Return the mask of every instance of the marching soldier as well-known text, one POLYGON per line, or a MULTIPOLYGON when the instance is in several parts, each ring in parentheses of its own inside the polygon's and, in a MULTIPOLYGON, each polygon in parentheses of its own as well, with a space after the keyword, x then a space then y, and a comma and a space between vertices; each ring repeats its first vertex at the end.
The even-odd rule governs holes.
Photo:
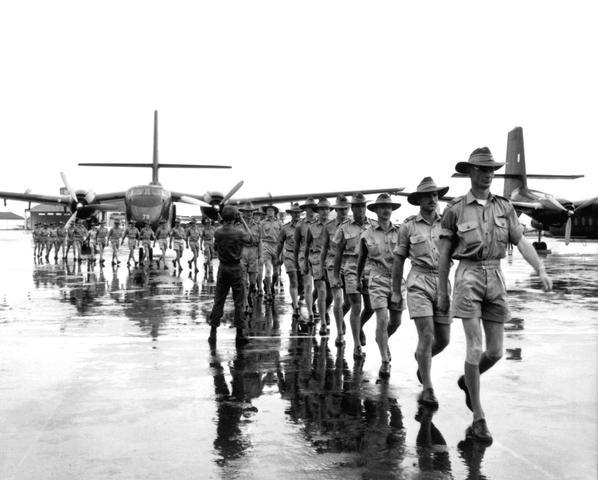
POLYGON ((199 242, 202 232, 201 228, 198 226, 195 218, 192 218, 186 235, 186 244, 188 249, 189 247, 193 255, 192 259, 188 261, 188 265, 190 269, 194 266, 194 272, 198 272, 197 263, 199 252, 199 242))
POLYGON ((328 332, 328 325, 327 300, 328 288, 325 273, 325 265, 321 261, 321 255, 326 226, 330 211, 330 202, 325 198, 320 198, 316 207, 318 215, 318 221, 311 223, 307 230, 305 246, 305 268, 312 275, 317 291, 317 306, 321 321, 320 334, 325 336, 328 332))
POLYGON ((215 229, 212 224, 211 220, 207 217, 203 217, 202 220, 203 230, 200 239, 200 248, 202 249, 204 257, 204 280, 206 277, 208 282, 214 282, 212 261, 215 257, 214 240, 215 229))
POLYGON ((280 259, 282 254, 282 261, 284 264, 285 270, 289 278, 289 292, 291 297, 293 312, 293 320, 297 320, 300 318, 299 301, 298 284, 297 267, 294 256, 295 244, 295 231, 299 222, 302 211, 298 203, 293 203, 290 209, 285 210, 291 215, 291 221, 283 225, 282 229, 279 235, 276 256, 276 260, 280 259))
POLYGON ((335 282, 334 273, 334 263, 337 249, 337 245, 334 240, 336 232, 340 226, 347 220, 348 214, 349 204, 345 195, 340 194, 336 199, 336 203, 332 207, 336 212, 336 218, 328 221, 325 227, 320 261, 323 266, 327 283, 332 288, 333 304, 333 312, 337 329, 337 337, 335 341, 335 346, 341 346, 345 344, 344 337, 345 330, 344 317, 345 313, 349 310, 350 304, 343 292, 344 285, 342 271, 337 282, 335 282))
POLYGON ((434 393, 431 377, 431 367, 432 357, 441 352, 449 344, 451 319, 447 311, 440 311, 438 307, 438 266, 441 223, 441 219, 437 212, 438 200, 447 193, 449 187, 438 187, 431 177, 425 177, 417 187, 416 191, 410 194, 407 199, 410 204, 419 206, 419 214, 406 219, 400 227, 398 244, 394 251, 393 276, 393 302, 400 303, 402 299, 403 273, 405 259, 409 257, 411 268, 406 280, 408 313, 415 323, 418 334, 416 357, 418 368, 417 374, 424 386, 418 400, 421 404, 433 408, 438 408, 438 402, 434 393))
POLYGON ((139 264, 143 265, 147 262, 148 265, 151 266, 151 258, 150 251, 151 253, 152 242, 155 242, 155 234, 148 221, 146 221, 140 232, 140 237, 141 243, 143 250, 143 259, 139 264))
POLYGON ((448 277, 451 257, 460 261, 456 271, 453 295, 453 315, 462 319, 466 342, 466 356, 463 375, 458 380, 458 385, 465 393, 467 405, 473 413, 473 422, 467 431, 467 435, 486 443, 492 443, 492 437, 487 426, 480 396, 480 375, 492 367, 503 355, 504 322, 511 318, 507 302, 506 284, 500 266, 500 260, 505 257, 508 243, 516 245, 524 258, 537 272, 546 292, 552 289, 552 284, 535 250, 525 238, 514 207, 507 199, 490 193, 490 187, 496 170, 502 167, 505 163, 495 162, 489 149, 484 147, 473 150, 467 162, 458 162, 455 167, 456 171, 469 176, 472 187, 466 195, 457 199, 446 208, 441 221, 439 271, 439 311, 448 311, 449 305, 448 277), (487 336, 484 350, 482 329, 487 336))
POLYGON ((121 243, 122 238, 124 238, 124 233, 120 226, 120 222, 118 219, 114 221, 114 226, 109 230, 108 235, 108 240, 110 243, 112 250, 112 267, 121 263, 118 259, 119 248, 121 243))
POLYGON ((261 256, 261 228, 259 224, 253 220, 253 212, 257 209, 249 202, 238 208, 244 219, 247 226, 252 237, 250 244, 244 244, 242 249, 241 264, 243 268, 244 275, 245 297, 245 311, 248 312, 253 308, 253 297, 257 292, 257 278, 258 266, 261 256))
POLYGON ((282 225, 277 216, 279 209, 274 205, 270 204, 261 207, 262 211, 266 214, 266 218, 262 222, 260 228, 260 235, 262 259, 265 273, 264 277, 265 299, 266 302, 272 302, 274 297, 274 285, 277 279, 275 276, 273 279, 274 267, 278 262, 276 254, 279 235, 282 229, 282 225))
POLYGON ((59 256, 60 252, 62 252, 62 260, 66 259, 66 252, 65 254, 67 232, 65 228, 64 224, 58 224, 56 231, 56 235, 55 258, 59 256))
POLYGON ((358 260, 361 234, 373 224, 366 216, 366 200, 362 192, 355 192, 352 197, 350 204, 353 217, 339 226, 333 240, 338 245, 335 257, 332 284, 337 285, 341 282, 341 271, 344 278, 345 290, 350 302, 350 322, 354 343, 354 359, 362 360, 366 357, 362 349, 365 344, 365 336, 362 329, 364 325, 373 313, 370 302, 367 283, 370 268, 366 265, 362 276, 358 280, 358 260), (364 307, 362 312, 362 298, 364 307))
POLYGON ((137 246, 140 234, 139 229, 135 226, 135 222, 131 219, 127 228, 123 233, 123 241, 126 236, 129 250, 129 256, 127 262, 127 266, 130 266, 130 261, 133 260, 135 266, 137 266, 137 262, 134 257, 134 253, 137 246))
POLYGON ((401 204, 392 202, 389 194, 381 193, 374 202, 366 207, 377 215, 377 222, 361 234, 357 276, 360 280, 366 261, 370 267, 368 285, 371 305, 375 313, 377 322, 376 333, 376 340, 381 354, 381 366, 379 372, 379 378, 388 378, 390 374, 390 351, 388 345, 388 339, 400 325, 403 306, 401 297, 400 301, 393 300, 391 287, 393 260, 393 252, 398 242, 398 228, 393 225, 390 220, 393 211, 399 208, 401 204))
POLYGON ((295 231, 295 262, 303 279, 303 289, 308 315, 308 325, 314 325, 313 290, 313 278, 307 267, 305 253, 305 244, 309 227, 313 223, 317 221, 315 213, 317 204, 313 198, 309 197, 304 204, 299 207, 306 213, 305 218, 298 222, 295 231))
POLYGON ((169 248, 174 249, 176 256, 175 260, 173 260, 173 264, 176 270, 177 264, 179 272, 182 271, 181 258, 182 258, 185 246, 186 233, 185 229, 181 224, 179 219, 176 219, 174 228, 170 231, 170 237, 169 248), (174 248, 172 247, 174 242, 174 248))
POLYGON ((157 240, 161 251, 161 255, 156 262, 157 264, 157 268, 159 269, 161 261, 165 262, 163 268, 165 270, 169 269, 167 268, 165 255, 168 247, 168 240, 170 235, 170 231, 168 227, 167 220, 163 219, 159 221, 159 225, 156 231, 153 246, 154 249, 157 240))
POLYGON ((108 237, 109 231, 106 227, 106 222, 101 219, 99 227, 97 231, 96 238, 97 245, 99 252, 99 258, 100 266, 104 266, 104 249, 106 248, 108 241, 108 237))
POLYGON ((77 219, 73 228, 72 233, 72 242, 75 262, 81 263, 82 259, 81 255, 83 242, 88 238, 88 230, 84 225, 82 219, 77 219))

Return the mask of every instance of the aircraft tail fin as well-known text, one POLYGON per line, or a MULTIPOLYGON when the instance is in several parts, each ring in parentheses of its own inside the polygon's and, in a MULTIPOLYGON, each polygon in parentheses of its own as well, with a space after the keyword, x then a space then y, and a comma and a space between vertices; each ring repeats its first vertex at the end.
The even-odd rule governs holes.
POLYGON ((523 135, 522 127, 516 127, 508 133, 506 160, 506 167, 504 185, 504 191, 503 195, 507 198, 511 198, 511 193, 516 189, 527 189, 527 179, 523 135))
POLYGON ((158 185, 159 183, 159 177, 158 173, 160 168, 205 168, 228 169, 232 166, 218 165, 196 164, 160 164, 158 154, 158 113, 156 109, 154 115, 153 155, 152 163, 125 163, 121 162, 107 163, 88 162, 82 163, 78 163, 79 166, 90 166, 113 167, 152 167, 152 180, 151 184, 158 185))

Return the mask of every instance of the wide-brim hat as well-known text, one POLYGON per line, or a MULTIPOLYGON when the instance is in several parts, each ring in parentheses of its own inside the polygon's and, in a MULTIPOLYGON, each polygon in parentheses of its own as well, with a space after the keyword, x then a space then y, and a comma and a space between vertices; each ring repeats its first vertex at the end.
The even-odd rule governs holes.
POLYGON ((496 170, 504 166, 504 162, 498 162, 494 161, 493 157, 488 147, 483 147, 477 149, 472 152, 467 162, 458 162, 455 166, 455 170, 459 173, 464 174, 468 174, 472 166, 490 167, 496 170))
POLYGON ((314 209, 317 207, 317 203, 315 201, 313 197, 308 197, 305 202, 304 204, 300 205, 300 208, 303 210, 310 208, 314 209))
POLYGON ((367 206, 367 209, 373 212, 376 212, 378 207, 383 206, 390 206, 393 211, 399 208, 402 205, 399 203, 393 202, 389 194, 387 193, 381 193, 375 201, 367 206))
POLYGON ((448 191, 450 187, 438 187, 432 178, 433 177, 424 177, 420 183, 417 187, 416 191, 409 194, 407 197, 408 202, 413 205, 419 205, 420 201, 419 199, 422 194, 426 194, 436 192, 438 193, 438 198, 442 198, 448 191))
POLYGON ((367 202, 365 196, 360 192, 355 192, 352 196, 350 203, 352 205, 365 205, 367 202))
POLYGON ((238 210, 242 212, 252 212, 256 210, 256 208, 253 204, 252 202, 245 202, 238 207, 238 210))
POLYGON ((335 205, 334 203, 331 208, 337 209, 348 208, 349 206, 348 200, 344 194, 341 194, 336 197, 335 205))
POLYGON ((264 214, 266 213, 268 208, 271 208, 275 210, 275 214, 278 214, 279 212, 279 211, 278 207, 272 204, 268 204, 261 207, 262 211, 264 214))
POLYGON ((331 205, 327 198, 323 197, 321 198, 320 198, 315 208, 317 209, 317 210, 326 208, 330 209, 331 207, 331 205))
POLYGON ((290 214, 295 213, 302 213, 303 210, 301 208, 299 204, 299 203, 296 202, 291 204, 291 208, 290 209, 286 209, 285 212, 290 214))

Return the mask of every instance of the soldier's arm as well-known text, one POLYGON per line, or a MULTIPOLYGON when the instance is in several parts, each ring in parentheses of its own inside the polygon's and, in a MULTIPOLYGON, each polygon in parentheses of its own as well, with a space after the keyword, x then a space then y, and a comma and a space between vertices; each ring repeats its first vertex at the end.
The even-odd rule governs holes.
POLYGON ((320 264, 324 269, 325 267, 325 262, 329 247, 329 233, 326 227, 323 232, 324 236, 322 243, 322 248, 320 254, 320 264))
POLYGON ((299 268, 298 262, 299 252, 300 248, 301 234, 300 229, 302 228, 298 225, 295 230, 294 235, 294 253, 295 263, 299 268))
POLYGON ((306 238, 304 250, 304 261, 305 261, 304 265, 306 270, 308 269, 309 263, 309 251, 312 240, 311 230, 308 227, 306 234, 306 238))
POLYGON ((552 290, 552 280, 548 277, 543 264, 534 248, 525 237, 522 237, 517 244, 518 249, 524 258, 534 269, 539 276, 543 286, 544 291, 548 292, 552 290))
POLYGON ((395 253, 393 257, 392 282, 392 293, 393 297, 392 301, 398 302, 402 301, 401 289, 403 277, 405 257, 396 253, 395 253))
POLYGON ((362 237, 360 240, 359 249, 359 253, 357 265, 357 272, 358 284, 361 284, 361 279, 366 262, 368 256, 368 252, 366 240, 362 237))
POLYGON ((342 258, 346 245, 346 241, 344 235, 341 230, 341 232, 339 235, 337 245, 337 249, 334 261, 334 277, 338 279, 340 276, 340 271, 342 263, 342 258))

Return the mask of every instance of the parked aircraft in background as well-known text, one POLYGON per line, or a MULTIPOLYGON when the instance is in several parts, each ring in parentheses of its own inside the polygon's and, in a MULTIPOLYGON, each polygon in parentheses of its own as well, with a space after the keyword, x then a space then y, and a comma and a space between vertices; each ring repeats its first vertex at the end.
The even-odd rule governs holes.
MULTIPOLYGON (((334 197, 341 192, 350 195, 352 191, 319 192, 313 193, 308 192, 288 195, 255 197, 233 199, 233 195, 242 187, 243 181, 238 182, 227 194, 215 191, 209 191, 204 194, 186 193, 168 190, 159 183, 158 172, 160 168, 231 168, 230 166, 214 165, 170 164, 158 163, 158 113, 154 113, 154 138, 152 163, 80 163, 81 166, 112 167, 127 167, 131 168, 152 167, 152 181, 147 185, 138 185, 123 191, 97 194, 90 190, 73 190, 65 175, 60 173, 69 195, 45 195, 0 191, 0 198, 24 201, 31 203, 61 204, 72 213, 69 223, 77 219, 91 221, 100 211, 125 211, 127 220, 139 223, 148 222, 155 229, 163 218, 172 224, 176 217, 176 203, 185 203, 201 206, 203 214, 215 218, 224 204, 250 201, 255 204, 278 203, 304 200, 307 196, 320 197, 334 197)), ((394 195, 404 189, 395 187, 359 190, 366 195, 386 192, 394 195)))

